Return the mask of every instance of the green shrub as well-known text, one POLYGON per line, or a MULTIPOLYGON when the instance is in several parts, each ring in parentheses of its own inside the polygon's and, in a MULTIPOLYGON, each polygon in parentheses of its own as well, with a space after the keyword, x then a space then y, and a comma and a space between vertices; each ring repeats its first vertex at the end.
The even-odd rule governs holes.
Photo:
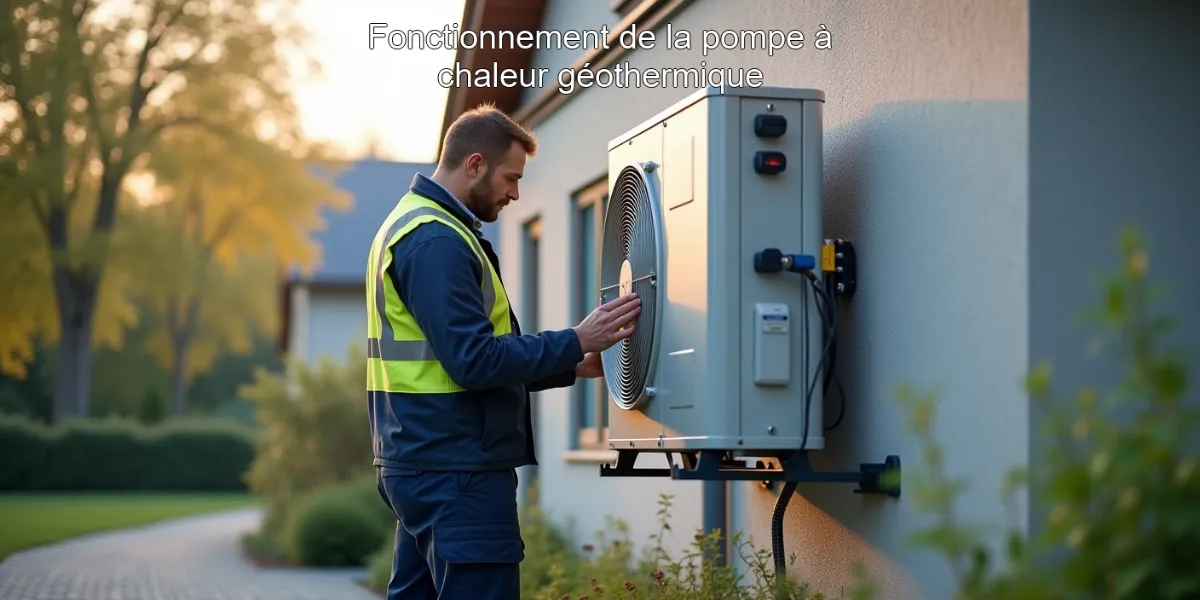
POLYGON ((397 519, 379 493, 375 471, 370 471, 333 487, 333 489, 341 489, 345 493, 353 497, 365 506, 377 520, 383 529, 390 533, 394 531, 397 519))
POLYGON ((369 587, 380 592, 385 592, 390 579, 394 555, 394 538, 387 536, 387 540, 380 547, 367 561, 369 587))
POLYGON ((21 416, 0 415, 0 457, 4 457, 0 462, 0 490, 33 490, 46 489, 48 481, 53 479, 51 475, 51 454, 57 438, 43 423, 21 416))
MULTIPOLYGON (((346 542, 340 537, 348 534, 338 529, 321 529, 325 524, 318 524, 306 534, 310 537, 303 541, 296 537, 301 532, 297 528, 307 519, 353 519, 355 524, 348 535, 361 536, 357 529, 364 516, 369 519, 377 533, 372 539, 379 539, 369 549, 369 553, 380 552, 386 547, 390 564, 392 542, 396 525, 396 518, 379 494, 373 473, 366 473, 352 479, 311 491, 300 497, 281 515, 278 530, 272 535, 264 531, 254 534, 262 538, 254 548, 246 548, 266 559, 272 558, 271 553, 262 551, 268 545, 266 540, 271 540, 270 545, 283 550, 284 559, 305 564, 328 564, 306 562, 312 560, 302 550, 305 545, 311 548, 342 547, 346 542), (313 516, 313 510, 331 512, 334 516, 313 516), (347 518, 346 506, 354 506, 353 514, 347 518)), ((361 567, 369 557, 358 560, 351 558, 337 559, 351 561, 335 563, 361 567)))
MULTIPOLYGON (((937 398, 905 387, 900 398, 910 409, 911 425, 924 449, 926 478, 905 481, 906 490, 914 490, 920 506, 936 518, 934 525, 918 534, 916 542, 945 556, 958 578, 960 600, 1179 599, 1200 597, 1200 576, 1191 557, 1200 527, 1200 407, 1187 403, 1185 356, 1180 351, 1163 349, 1162 341, 1172 322, 1153 313, 1148 272, 1149 259, 1134 230, 1122 237, 1120 270, 1106 278, 1101 303, 1085 315, 1102 330, 1091 347, 1105 350, 1124 364, 1124 379, 1104 390, 1085 386, 1069 401, 1054 393, 1050 365, 1042 364, 1027 379, 1029 393, 1049 414, 1042 432, 1051 450, 1046 457, 1032 457, 1036 470, 1012 469, 1006 485, 1011 495, 1032 475, 1041 493, 1031 496, 1031 508, 1043 511, 1049 519, 1038 537, 1028 538, 1012 514, 1002 557, 1007 568, 997 568, 998 558, 982 537, 986 530, 959 522, 952 507, 967 483, 942 471, 943 450, 929 431, 937 398)), ((1096 372, 1107 375, 1113 367, 1104 364, 1096 372)))
POLYGON ((289 514, 286 530, 286 547, 290 559, 300 564, 315 566, 363 566, 368 557, 376 553, 385 541, 385 531, 381 526, 377 515, 354 494, 346 492, 345 488, 318 491, 305 497, 298 502, 289 514))
POLYGON ((4 456, 0 469, 0 490, 45 491, 162 491, 241 490, 246 488, 242 478, 250 466, 254 450, 254 431, 230 422, 193 419, 169 420, 150 427, 131 419, 115 418, 69 421, 54 427, 19 416, 0 416, 0 456, 4 456))
POLYGON ((264 500, 266 510, 263 531, 272 536, 278 535, 292 504, 308 492, 344 482, 371 472, 373 454, 363 391, 365 355, 360 351, 351 353, 345 365, 326 360, 313 369, 298 361, 288 362, 289 373, 280 374, 258 369, 254 382, 240 388, 240 396, 254 404, 265 433, 258 439, 255 455, 246 480, 251 490, 264 500))

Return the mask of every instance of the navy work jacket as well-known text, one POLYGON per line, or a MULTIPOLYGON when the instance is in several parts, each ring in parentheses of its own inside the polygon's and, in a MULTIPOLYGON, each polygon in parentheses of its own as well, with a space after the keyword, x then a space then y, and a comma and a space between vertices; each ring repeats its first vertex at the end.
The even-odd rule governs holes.
MULTIPOLYGON (((435 471, 474 471, 508 469, 537 464, 529 398, 529 393, 575 384, 574 368, 584 358, 579 339, 572 328, 524 336, 510 306, 513 336, 496 337, 488 315, 484 313, 480 284, 483 271, 477 255, 459 234, 443 223, 432 222, 419 225, 392 248, 393 258, 388 274, 405 306, 411 312, 448 375, 466 391, 444 394, 424 394, 368 392, 368 409, 373 438, 374 466, 435 471)), ((456 216, 475 234, 497 275, 501 268, 492 244, 475 229, 472 219, 442 186, 418 173, 409 190, 436 202, 456 216)))

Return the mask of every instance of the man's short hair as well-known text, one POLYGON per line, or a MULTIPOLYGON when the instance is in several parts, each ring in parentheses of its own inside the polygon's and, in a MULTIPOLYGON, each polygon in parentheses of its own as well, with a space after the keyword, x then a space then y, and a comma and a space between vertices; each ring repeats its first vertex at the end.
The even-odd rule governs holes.
POLYGON ((461 114, 449 127, 444 137, 440 162, 445 168, 452 169, 458 168, 472 154, 477 152, 483 155, 490 168, 497 164, 502 156, 508 152, 514 140, 520 143, 528 156, 536 154, 538 144, 534 134, 517 123, 489 102, 461 114))

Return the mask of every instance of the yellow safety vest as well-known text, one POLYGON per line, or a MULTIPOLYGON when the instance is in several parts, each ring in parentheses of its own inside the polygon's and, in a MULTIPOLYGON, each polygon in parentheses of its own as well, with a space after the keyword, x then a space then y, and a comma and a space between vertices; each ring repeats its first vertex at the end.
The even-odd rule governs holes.
POLYGON ((482 277, 480 283, 485 311, 489 316, 497 337, 511 334, 509 302, 501 281, 476 238, 455 216, 434 201, 410 192, 401 199, 378 230, 371 247, 366 275, 368 324, 367 390, 400 393, 451 393, 463 390, 442 367, 420 327, 399 296, 387 271, 393 262, 391 248, 420 224, 436 221, 445 224, 460 235, 476 254, 481 264, 482 277))

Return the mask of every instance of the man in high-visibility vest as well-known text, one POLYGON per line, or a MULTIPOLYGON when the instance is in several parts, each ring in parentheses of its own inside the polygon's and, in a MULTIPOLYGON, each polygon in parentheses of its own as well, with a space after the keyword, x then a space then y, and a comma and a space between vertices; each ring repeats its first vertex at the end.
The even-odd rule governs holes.
POLYGON ((517 467, 536 464, 528 392, 573 385, 577 377, 594 378, 603 375, 599 353, 632 334, 641 302, 632 294, 600 306, 576 327, 522 336, 501 281, 499 263, 491 245, 479 232, 480 221, 495 222, 504 206, 516 200, 527 157, 537 153, 535 137, 500 111, 487 105, 463 114, 446 132, 439 163, 432 178, 419 174, 374 236, 366 274, 368 321, 367 392, 380 495, 399 519, 388 600, 518 600, 524 547, 517 517, 517 467))

